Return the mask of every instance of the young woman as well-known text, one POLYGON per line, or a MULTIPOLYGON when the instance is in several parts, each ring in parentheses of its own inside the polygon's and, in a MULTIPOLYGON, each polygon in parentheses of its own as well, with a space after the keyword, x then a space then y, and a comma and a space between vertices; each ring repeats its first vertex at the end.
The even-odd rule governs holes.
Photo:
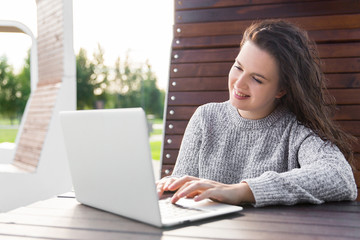
POLYGON ((357 189, 349 162, 353 159, 351 148, 352 138, 339 129, 330 119, 329 98, 326 98, 324 77, 320 69, 319 60, 315 46, 308 38, 307 34, 292 24, 279 20, 268 20, 251 25, 245 32, 240 47, 240 51, 229 73, 228 82, 230 100, 223 103, 211 103, 199 107, 191 118, 185 132, 175 168, 171 177, 161 179, 157 184, 159 195, 166 191, 176 191, 172 198, 173 204, 181 197, 194 197, 195 202, 207 198, 217 201, 233 204, 252 203, 256 206, 263 206, 277 204, 293 204, 304 202, 319 204, 328 201, 353 200, 357 197, 357 189))

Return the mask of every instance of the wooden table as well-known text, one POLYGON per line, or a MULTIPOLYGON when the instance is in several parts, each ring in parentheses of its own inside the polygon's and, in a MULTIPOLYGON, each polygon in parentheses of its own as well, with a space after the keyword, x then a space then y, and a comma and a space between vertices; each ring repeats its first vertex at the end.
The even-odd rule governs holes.
POLYGON ((0 214, 0 239, 85 239, 149 239, 156 240, 163 239, 167 240, 188 239, 287 239, 325 239, 329 240, 336 239, 360 239, 360 202, 348 202, 328 203, 321 205, 276 206, 261 208, 245 207, 242 212, 169 229, 160 229, 80 204, 71 196, 64 195, 43 201, 5 213, 0 214))

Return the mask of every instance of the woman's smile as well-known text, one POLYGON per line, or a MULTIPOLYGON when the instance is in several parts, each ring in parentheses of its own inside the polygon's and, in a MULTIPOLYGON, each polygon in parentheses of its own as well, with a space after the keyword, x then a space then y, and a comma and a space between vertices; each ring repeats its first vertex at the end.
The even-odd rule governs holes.
POLYGON ((240 100, 244 100, 249 98, 250 96, 238 91, 234 88, 234 90, 233 90, 235 98, 239 99, 240 100))

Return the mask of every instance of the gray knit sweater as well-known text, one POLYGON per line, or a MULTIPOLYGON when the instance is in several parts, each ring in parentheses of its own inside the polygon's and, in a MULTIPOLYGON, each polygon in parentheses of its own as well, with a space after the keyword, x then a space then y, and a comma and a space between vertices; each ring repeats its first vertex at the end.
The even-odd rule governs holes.
POLYGON ((238 183, 245 180, 253 192, 256 202, 255 206, 263 206, 277 204, 284 204, 289 205, 304 202, 319 204, 325 201, 354 200, 357 194, 357 190, 351 168, 337 147, 322 140, 309 129, 300 124, 292 113, 283 107, 279 107, 264 119, 256 120, 243 119, 235 108, 228 101, 223 103, 212 103, 204 105, 198 108, 190 120, 185 132, 173 175, 179 177, 185 175, 189 175, 229 184, 238 183))

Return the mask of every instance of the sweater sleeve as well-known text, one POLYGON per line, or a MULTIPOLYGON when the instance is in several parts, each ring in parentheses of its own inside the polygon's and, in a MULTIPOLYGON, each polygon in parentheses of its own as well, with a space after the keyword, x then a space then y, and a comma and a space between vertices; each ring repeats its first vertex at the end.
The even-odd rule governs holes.
POLYGON ((202 121, 201 116, 201 106, 195 112, 189 121, 184 134, 175 166, 172 176, 176 177, 180 177, 186 175, 198 177, 199 175, 199 170, 198 166, 199 160, 199 151, 201 146, 202 140, 202 132, 201 125, 202 121))
POLYGON ((350 166, 338 148, 332 144, 322 141, 318 136, 310 135, 302 142, 298 151, 297 156, 300 167, 291 170, 287 172, 279 173, 271 171, 266 172, 256 178, 250 179, 244 179, 243 181, 247 182, 253 193, 256 201, 255 206, 258 207, 269 205, 280 204, 290 205, 298 203, 310 203, 319 204, 328 201, 355 200, 357 194, 357 190, 352 171, 350 166))

